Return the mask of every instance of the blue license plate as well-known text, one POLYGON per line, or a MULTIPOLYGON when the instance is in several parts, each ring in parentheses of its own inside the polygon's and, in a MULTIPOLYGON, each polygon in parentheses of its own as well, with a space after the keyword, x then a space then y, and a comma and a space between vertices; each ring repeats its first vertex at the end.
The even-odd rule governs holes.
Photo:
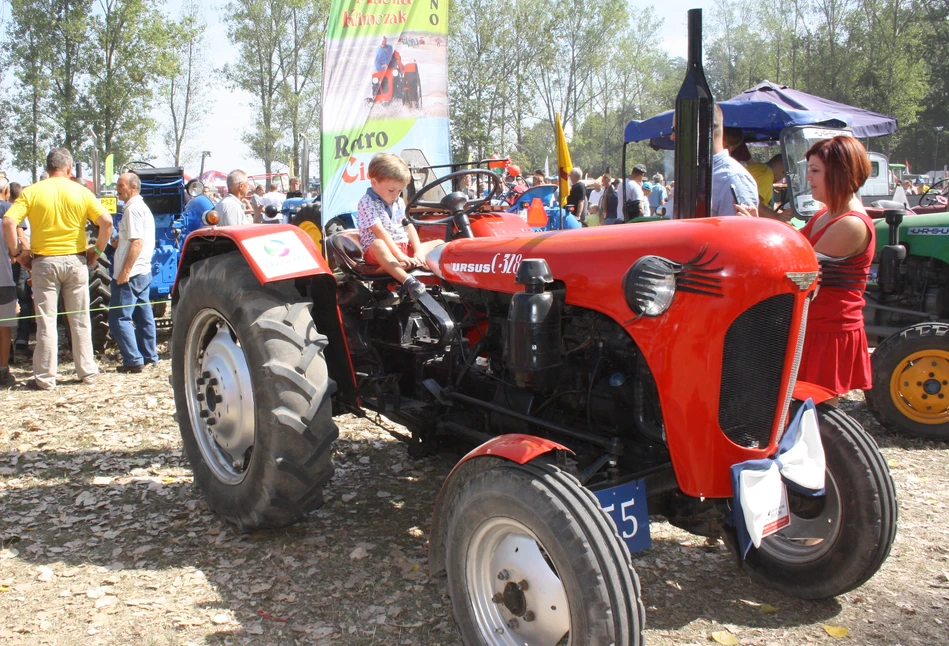
POLYGON ((637 480, 594 492, 601 506, 613 520, 617 528, 619 534, 626 544, 631 554, 651 548, 651 542, 644 480, 637 480))

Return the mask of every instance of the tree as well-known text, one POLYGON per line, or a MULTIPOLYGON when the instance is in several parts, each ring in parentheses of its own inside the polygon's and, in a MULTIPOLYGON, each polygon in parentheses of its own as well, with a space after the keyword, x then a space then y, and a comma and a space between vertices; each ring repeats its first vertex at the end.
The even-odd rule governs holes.
POLYGON ((166 149, 173 158, 174 166, 181 166, 186 158, 190 156, 190 149, 187 145, 188 139, 199 126, 202 118, 208 112, 205 100, 207 93, 206 80, 201 63, 206 51, 205 23, 201 15, 201 9, 195 0, 191 0, 184 6, 181 22, 174 26, 173 40, 177 43, 174 70, 162 83, 160 92, 168 110, 169 119, 163 137, 166 149))
POLYGON ((451 124, 453 156, 456 160, 483 159, 489 156, 498 144, 497 128, 506 94, 505 27, 509 10, 508 5, 500 0, 458 0, 451 14, 449 40, 449 92, 452 104, 451 124))
POLYGON ((279 93, 285 63, 281 60, 282 46, 281 42, 285 37, 288 18, 287 0, 235 0, 227 5, 226 10, 229 39, 239 47, 240 62, 226 65, 224 72, 233 86, 250 92, 253 96, 256 111, 254 129, 244 135, 244 140, 254 155, 264 163, 266 173, 271 173, 273 164, 278 158, 278 145, 281 134, 279 119, 279 93))
MULTIPOLYGON (((291 138, 289 145, 294 168, 300 169, 299 135, 310 133, 320 114, 322 67, 326 30, 329 13, 329 0, 287 0, 288 21, 285 28, 286 40, 282 39, 278 42, 278 59, 280 63, 280 118, 291 138)), ((305 187, 309 178, 303 178, 305 187)))
POLYGON ((16 81, 11 90, 11 96, 3 103, 7 114, 12 116, 9 138, 14 167, 31 173, 33 183, 37 181, 52 139, 54 124, 49 117, 50 111, 48 103, 51 90, 51 80, 48 73, 48 67, 52 56, 51 45, 46 35, 52 28, 47 15, 38 4, 29 0, 11 0, 11 22, 8 38, 4 44, 4 56, 12 68, 16 81))
POLYGON ((96 12, 90 17, 88 45, 85 49, 90 73, 88 119, 97 136, 100 158, 110 153, 114 154, 118 166, 145 152, 149 135, 155 125, 150 113, 155 90, 161 80, 172 73, 174 61, 169 30, 154 0, 96 0, 96 12))
POLYGON ((82 153, 76 148, 88 137, 85 132, 89 105, 86 89, 86 73, 88 69, 85 47, 88 36, 89 18, 92 11, 92 0, 40 0, 35 5, 48 16, 48 31, 39 35, 49 43, 48 73, 51 81, 49 108, 51 120, 56 124, 58 130, 56 139, 78 158, 82 153))

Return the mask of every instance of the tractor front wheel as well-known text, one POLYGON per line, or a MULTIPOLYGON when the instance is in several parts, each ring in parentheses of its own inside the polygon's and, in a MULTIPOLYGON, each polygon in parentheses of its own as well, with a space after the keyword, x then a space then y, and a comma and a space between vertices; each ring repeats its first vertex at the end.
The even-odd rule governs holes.
POLYGON ((454 616, 465 644, 518 645, 593 644, 638 645, 643 642, 644 614, 638 579, 631 565, 629 554, 609 517, 601 509, 594 496, 575 479, 552 465, 537 461, 523 466, 508 462, 485 469, 466 482, 447 519, 446 566, 454 616))
POLYGON ((868 408, 880 424, 889 429, 912 437, 934 440, 949 440, 949 325, 941 323, 919 323, 890 336, 877 347, 871 358, 873 383, 874 388, 865 392, 868 408))
POLYGON ((311 304, 288 282, 260 285, 238 251, 196 262, 181 287, 172 339, 172 376, 180 433, 197 483, 206 497, 210 508, 243 531, 284 526, 298 521, 323 503, 322 489, 333 473, 330 448, 338 432, 331 416, 331 397, 336 384, 329 379, 323 352, 327 338, 318 333, 310 314, 311 304))
POLYGON ((817 406, 820 434, 826 461, 825 496, 809 497, 788 490, 790 524, 779 532, 763 539, 760 547, 751 549, 745 562, 761 584, 798 598, 817 599, 837 596, 862 585, 880 568, 888 555, 896 534, 897 508, 895 488, 884 459, 874 441, 857 422, 835 407, 823 404, 817 406))

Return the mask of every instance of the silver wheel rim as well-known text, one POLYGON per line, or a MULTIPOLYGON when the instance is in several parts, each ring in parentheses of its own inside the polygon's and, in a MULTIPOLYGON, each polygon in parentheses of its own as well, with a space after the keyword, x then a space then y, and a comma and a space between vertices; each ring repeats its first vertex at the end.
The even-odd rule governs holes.
POLYGON ((570 612, 565 589, 543 546, 529 529, 511 518, 497 517, 488 520, 475 531, 468 546, 465 570, 467 591, 475 620, 488 644, 512 646, 552 646, 561 642, 570 629, 570 612))
POLYGON ((253 392, 250 373, 244 353, 232 328, 218 311, 208 308, 197 313, 189 328, 185 350, 185 389, 188 413, 193 432, 205 462, 218 480, 229 485, 239 484, 246 475, 255 441, 255 417, 253 392))
MULTIPOLYGON (((786 562, 797 564, 810 563, 824 556, 832 549, 841 530, 842 509, 838 485, 829 469, 825 477, 825 495, 820 499, 815 500, 814 504, 822 505, 818 514, 797 515, 792 509, 790 513, 790 524, 780 531, 764 539, 761 544, 761 550, 773 558, 786 562)), ((806 497, 802 497, 802 502, 806 505, 810 502, 806 497)), ((799 494, 788 491, 789 498, 799 494)))

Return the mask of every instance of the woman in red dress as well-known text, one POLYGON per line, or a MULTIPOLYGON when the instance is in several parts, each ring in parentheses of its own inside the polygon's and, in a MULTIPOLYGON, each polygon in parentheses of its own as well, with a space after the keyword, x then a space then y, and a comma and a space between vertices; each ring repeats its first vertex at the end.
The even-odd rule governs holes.
MULTIPOLYGON (((821 268, 818 295, 810 305, 802 357, 798 379, 827 387, 839 395, 855 389, 872 388, 870 362, 862 312, 865 302, 863 296, 875 247, 874 225, 855 192, 865 183, 871 169, 866 150, 858 140, 848 136, 838 136, 817 143, 806 154, 808 165, 806 177, 810 183, 813 197, 827 207, 815 215, 801 231, 817 252, 821 268)), ((837 397, 829 403, 837 405, 837 397)))

